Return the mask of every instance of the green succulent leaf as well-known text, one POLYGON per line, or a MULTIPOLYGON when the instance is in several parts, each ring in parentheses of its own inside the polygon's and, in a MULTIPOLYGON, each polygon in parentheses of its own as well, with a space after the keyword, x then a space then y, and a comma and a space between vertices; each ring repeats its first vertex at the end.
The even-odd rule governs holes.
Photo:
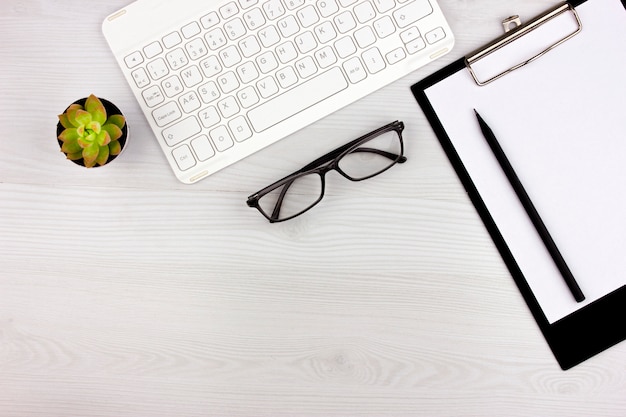
POLYGON ((95 162, 99 165, 104 165, 108 161, 109 155, 109 147, 105 145, 100 147, 98 156, 95 162))
POLYGON ((96 141, 100 147, 108 145, 111 141, 111 138, 109 134, 106 130, 102 130, 99 134, 96 135, 96 141))
POLYGON ((119 141, 117 140, 113 141, 108 145, 110 155, 118 155, 121 151, 121 145, 119 141))
POLYGON ((86 167, 93 167, 95 164, 100 150, 100 146, 96 143, 92 143, 91 145, 83 149, 82 154, 84 161, 86 167))
POLYGON ((106 124, 111 124, 115 125, 121 129, 123 129, 124 126, 126 122, 125 117, 119 114, 115 114, 110 116, 107 121, 106 124))
POLYGON ((83 109, 81 105, 76 104, 72 104, 68 109, 66 113, 67 119, 70 124, 74 127, 79 127, 80 125, 81 124, 76 121, 76 114, 78 111, 83 109))
POLYGON ((77 110, 75 114, 75 120, 77 124, 78 122, 78 126, 85 126, 89 125, 92 121, 92 115, 88 112, 84 110, 77 110))
POLYGON ((57 138, 63 142, 65 142, 72 139, 75 140, 80 136, 77 129, 72 127, 70 128, 66 128, 57 138))
POLYGON ((87 99, 85 103, 85 110, 91 114, 94 120, 101 124, 105 123, 107 119, 106 109, 100 99, 98 99, 95 95, 91 94, 87 99))
POLYGON ((102 129, 106 131, 110 136, 111 140, 117 140, 121 137, 123 133, 120 127, 115 124, 110 123, 110 118, 108 123, 103 126, 102 125, 102 129))
POLYGON ((67 155, 67 159, 75 161, 80 159, 83 157, 82 154, 82 148, 80 151, 73 153, 68 153, 67 155))
POLYGON ((69 121, 66 113, 64 113, 58 116, 61 125, 66 129, 75 127, 69 121))
POLYGON ((77 153, 82 151, 82 148, 78 142, 78 138, 67 138, 69 139, 65 140, 61 147, 61 151, 67 154, 77 153))

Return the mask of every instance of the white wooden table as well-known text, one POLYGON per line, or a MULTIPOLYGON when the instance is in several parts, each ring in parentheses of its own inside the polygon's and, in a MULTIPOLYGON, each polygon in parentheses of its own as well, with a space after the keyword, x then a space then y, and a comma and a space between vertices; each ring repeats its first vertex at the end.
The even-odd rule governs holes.
POLYGON ((526 20, 557 3, 552 0, 439 0, 458 40, 451 54, 193 186, 182 185, 174 178, 100 32, 102 18, 124 5, 126 1, 8 0, 0 2, 0 117, 3 134, 0 140, 0 416, 152 416, 626 416, 626 344, 620 344, 566 372, 561 371, 485 229, 409 89, 411 84, 487 42, 501 32, 500 19, 516 13, 526 20), (364 183, 353 183, 331 174, 324 202, 302 217, 274 226, 244 204, 248 195, 339 145, 397 118, 404 121, 407 163, 364 183), (55 140, 56 116, 69 102, 92 93, 113 100, 127 115, 132 137, 128 147, 112 166, 83 170, 64 160, 55 140))

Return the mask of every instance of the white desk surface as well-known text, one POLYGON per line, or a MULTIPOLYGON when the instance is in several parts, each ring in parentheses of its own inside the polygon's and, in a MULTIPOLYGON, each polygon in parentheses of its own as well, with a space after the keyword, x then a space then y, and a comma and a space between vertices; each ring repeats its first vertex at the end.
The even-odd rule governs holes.
POLYGON ((173 177, 100 32, 101 19, 124 5, 126 1, 7 0, 0 2, 0 118, 4 133, 0 144, 0 416, 134 416, 626 416, 626 343, 622 343, 566 372, 561 371, 485 229, 409 89, 411 84, 489 41, 501 32, 500 19, 516 13, 526 20, 557 3, 551 0, 439 0, 458 40, 451 54, 193 186, 182 185, 173 177), (352 183, 331 175, 324 201, 305 216, 273 226, 244 203, 248 195, 344 142, 395 119, 404 120, 407 162, 368 182, 352 183), (55 140, 56 115, 72 101, 92 93, 110 99, 126 112, 133 137, 127 149, 113 165, 88 171, 64 160, 55 140))

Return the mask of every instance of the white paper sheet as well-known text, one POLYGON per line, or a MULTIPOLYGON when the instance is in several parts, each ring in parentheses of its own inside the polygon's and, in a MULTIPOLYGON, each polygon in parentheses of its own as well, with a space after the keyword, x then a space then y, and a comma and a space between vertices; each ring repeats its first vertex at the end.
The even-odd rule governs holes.
MULTIPOLYGON (((619 0, 589 0, 576 8, 584 27, 580 33, 537 60, 485 86, 478 87, 467 70, 462 70, 427 89, 426 94, 545 314, 549 322, 554 322, 626 284, 626 85, 626 11, 619 0), (576 302, 481 134, 474 112, 474 107, 491 127, 586 297, 583 303, 576 302)), ((547 45, 552 42, 551 31, 571 33, 572 16, 568 13, 551 22, 545 37, 547 45)), ((505 47, 502 56, 508 59, 515 48, 523 56, 534 51, 536 45, 517 43, 505 47)))

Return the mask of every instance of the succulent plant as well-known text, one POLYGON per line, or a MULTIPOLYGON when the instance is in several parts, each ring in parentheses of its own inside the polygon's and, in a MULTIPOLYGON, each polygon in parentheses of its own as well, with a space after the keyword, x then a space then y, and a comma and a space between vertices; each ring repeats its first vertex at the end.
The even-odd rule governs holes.
POLYGON ((104 105, 100 99, 92 94, 85 101, 84 106, 76 103, 69 106, 65 113, 59 115, 59 120, 64 129, 57 138, 62 142, 61 151, 66 154, 68 159, 76 161, 82 158, 85 166, 89 168, 98 165, 103 165, 107 163, 110 156, 118 155, 121 151, 121 145, 119 141, 123 134, 122 130, 126 122, 124 116, 117 114, 108 116, 104 105))

